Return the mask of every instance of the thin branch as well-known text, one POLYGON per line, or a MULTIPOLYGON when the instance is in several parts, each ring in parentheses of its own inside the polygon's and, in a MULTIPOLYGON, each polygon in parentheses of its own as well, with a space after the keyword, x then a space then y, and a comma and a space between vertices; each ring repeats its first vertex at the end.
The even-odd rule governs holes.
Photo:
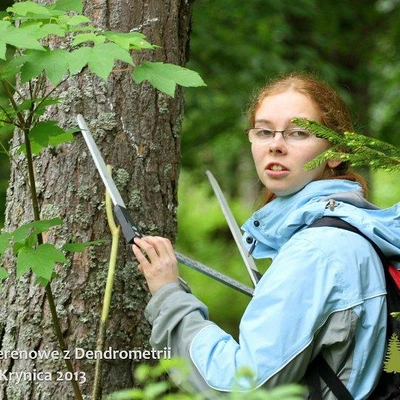
MULTIPOLYGON (((6 80, 2 79, 1 82, 3 86, 7 93, 7 96, 11 102, 10 97, 11 95, 12 97, 12 95, 9 89, 10 85, 13 89, 13 85, 11 84, 6 80)), ((12 124, 13 123, 13 119, 12 118, 4 107, 0 106, 1 111, 9 118, 9 121, 1 121, 4 122, 12 124)))
MULTIPOLYGON (((28 136, 31 122, 29 119, 25 124, 24 131, 25 144, 30 186, 33 212, 35 221, 40 221, 40 213, 36 188, 33 164, 33 157, 30 140, 28 136)), ((59 319, 56 308, 55 303, 50 284, 49 282, 45 288, 47 299, 51 313, 53 325, 60 349, 63 351, 68 349, 63 336, 59 319)), ((70 380, 77 400, 83 400, 83 399, 77 380, 70 380)), ((68 371, 74 376, 74 368, 70 359, 65 358, 64 360, 68 371)), ((43 235, 39 234, 37 237, 39 245, 43 243, 43 235)))
POLYGON ((22 101, 26 100, 25 96, 19 91, 18 87, 14 85, 7 81, 6 81, 7 83, 14 91, 20 98, 22 101))
MULTIPOLYGON (((64 355, 68 348, 65 342, 59 321, 55 304, 54 299, 51 288, 50 283, 48 283, 45 288, 46 294, 47 299, 49 306, 51 312, 53 325, 60 349, 64 355)), ((71 384, 73 388, 76 400, 84 400, 80 390, 78 383, 75 379, 71 379, 71 384)), ((64 358, 67 369, 74 377, 74 368, 70 359, 64 358)))
MULTIPOLYGON (((115 223, 112 208, 112 202, 108 191, 106 191, 106 211, 107 219, 112 236, 112 244, 109 265, 107 280, 106 285, 103 302, 103 306, 100 324, 97 342, 97 348, 101 353, 104 351, 106 338, 106 331, 108 320, 110 306, 114 280, 117 258, 118 246, 120 234, 120 228, 115 223)), ((92 394, 92 400, 97 400, 101 398, 101 387, 102 359, 100 356, 96 361, 95 375, 92 394)), ((111 173, 112 168, 108 164, 107 169, 111 173)))

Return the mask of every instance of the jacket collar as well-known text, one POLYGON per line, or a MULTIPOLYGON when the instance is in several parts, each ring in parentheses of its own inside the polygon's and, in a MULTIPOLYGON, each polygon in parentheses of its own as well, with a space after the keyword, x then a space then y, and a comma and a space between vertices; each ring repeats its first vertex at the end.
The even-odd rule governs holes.
POLYGON ((247 245, 251 247, 250 240, 246 238, 249 236, 255 239, 258 243, 253 254, 254 258, 263 257, 268 257, 273 258, 284 244, 288 241, 293 234, 304 227, 309 225, 317 219, 322 217, 328 204, 329 199, 333 198, 337 199, 344 198, 349 202, 353 201, 361 205, 363 202, 367 203, 363 198, 363 194, 361 186, 357 183, 346 180, 334 179, 336 180, 321 180, 311 182, 298 192, 288 196, 278 197, 254 213, 252 217, 246 221, 242 228, 245 232, 244 238, 247 245))

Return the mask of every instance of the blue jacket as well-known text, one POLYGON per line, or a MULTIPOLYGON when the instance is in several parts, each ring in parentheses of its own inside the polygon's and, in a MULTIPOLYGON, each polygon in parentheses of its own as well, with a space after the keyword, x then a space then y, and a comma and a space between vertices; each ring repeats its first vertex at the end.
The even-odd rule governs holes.
MULTIPOLYGON (((339 217, 357 227, 377 244, 388 257, 400 254, 400 205, 382 211, 364 200, 360 186, 356 183, 343 180, 313 181, 294 195, 277 198, 256 212, 243 226, 245 243, 256 240, 253 256, 257 258, 272 258, 273 262, 256 287, 254 295, 242 317, 238 342, 208 319, 207 308, 192 295, 181 290, 177 284, 166 285, 155 294, 145 312, 152 325, 151 343, 155 348, 171 347, 173 355, 186 357, 194 365, 191 382, 199 391, 209 387, 219 391, 246 390, 260 386, 271 387, 290 382, 302 382, 309 362, 321 351, 330 364, 356 399, 364 399, 372 391, 382 366, 384 356, 386 319, 385 282, 380 260, 370 243, 355 233, 330 227, 304 229, 321 216, 339 217), (236 375, 242 367, 250 368, 254 374, 253 383, 236 375)), ((333 398, 328 388, 323 387, 324 399, 333 398)))

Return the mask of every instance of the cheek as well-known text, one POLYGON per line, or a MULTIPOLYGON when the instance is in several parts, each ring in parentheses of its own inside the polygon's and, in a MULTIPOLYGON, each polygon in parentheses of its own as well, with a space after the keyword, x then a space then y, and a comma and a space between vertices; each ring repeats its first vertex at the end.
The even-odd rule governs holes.
POLYGON ((254 162, 256 165, 257 168, 258 164, 259 163, 260 163, 263 158, 264 154, 264 153, 260 148, 253 145, 251 147, 251 151, 254 162))
MULTIPOLYGON (((325 143, 325 141, 322 142, 317 144, 319 145, 310 147, 307 149, 303 149, 302 154, 304 155, 303 159, 304 159, 305 164, 309 162, 321 154, 329 148, 329 143, 325 143)), ((326 164, 325 162, 324 165, 326 164)))
MULTIPOLYGON (((306 171, 308 175, 312 177, 312 179, 318 179, 322 177, 326 169, 327 163, 325 162, 316 167, 316 168, 309 170, 306 171)), ((315 151, 315 150, 308 153, 307 157, 304 157, 303 162, 303 166, 305 165, 322 153, 329 147, 325 147, 318 150, 320 151, 315 151)))

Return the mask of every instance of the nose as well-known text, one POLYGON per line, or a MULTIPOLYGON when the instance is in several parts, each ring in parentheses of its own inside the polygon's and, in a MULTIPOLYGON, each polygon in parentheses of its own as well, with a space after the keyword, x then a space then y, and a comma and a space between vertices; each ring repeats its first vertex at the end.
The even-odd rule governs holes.
POLYGON ((286 154, 287 148, 286 142, 282 133, 283 132, 279 132, 277 130, 274 137, 272 140, 269 144, 269 152, 273 154, 276 153, 286 154))

